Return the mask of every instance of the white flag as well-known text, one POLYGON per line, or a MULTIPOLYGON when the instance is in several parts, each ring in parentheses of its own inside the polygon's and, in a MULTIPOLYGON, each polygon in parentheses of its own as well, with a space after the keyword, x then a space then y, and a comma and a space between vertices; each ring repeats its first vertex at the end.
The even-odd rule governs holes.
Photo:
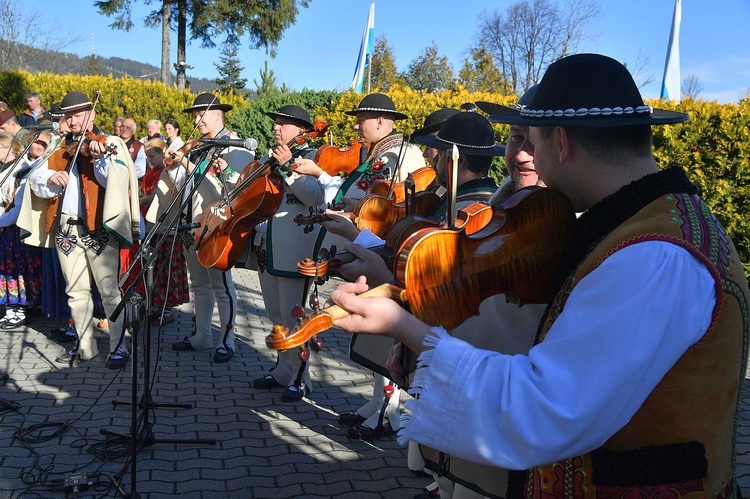
POLYGON ((351 87, 361 93, 362 92, 365 73, 365 69, 369 65, 371 56, 374 49, 374 30, 375 2, 370 5, 369 13, 360 48, 356 67, 351 87))
POLYGON ((674 100, 679 102, 681 98, 680 91, 681 78, 680 73, 679 36, 681 20, 681 0, 675 0, 675 5, 667 53, 662 87, 661 92, 661 98, 667 100, 674 100))

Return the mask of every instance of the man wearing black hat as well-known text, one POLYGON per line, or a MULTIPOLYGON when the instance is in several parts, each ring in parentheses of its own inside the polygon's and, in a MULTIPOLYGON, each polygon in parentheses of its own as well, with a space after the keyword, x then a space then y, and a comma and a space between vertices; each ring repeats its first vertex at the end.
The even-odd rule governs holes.
MULTIPOLYGON (((173 351, 192 351, 213 348, 212 320, 214 305, 218 306, 220 321, 221 341, 214 353, 214 363, 225 363, 232 359, 234 350, 234 330, 237 300, 231 272, 212 268, 205 268, 198 260, 194 246, 190 243, 184 247, 191 283, 195 297, 195 332, 181 341, 172 344, 173 351)), ((253 160, 254 155, 244 148, 218 146, 207 150, 199 158, 185 156, 180 151, 175 152, 177 167, 169 173, 178 189, 187 181, 192 184, 207 168, 214 168, 200 183, 188 189, 185 195, 191 196, 187 217, 188 222, 199 222, 203 211, 211 204, 223 199, 224 186, 219 178, 219 171, 230 193, 245 166, 253 160), (217 158, 210 164, 212 157, 217 158)), ((217 96, 207 93, 197 95, 192 106, 183 111, 192 114, 195 123, 203 138, 238 138, 237 134, 225 128, 223 119, 224 113, 232 109, 231 105, 221 103, 217 96)))
MULTIPOLYGON (((318 234, 319 226, 307 233, 292 220, 298 215, 308 215, 311 208, 316 211, 325 205, 323 188, 314 176, 297 173, 294 169, 301 160, 311 160, 317 155, 307 139, 298 144, 296 139, 313 130, 313 123, 307 111, 297 105, 284 105, 276 112, 265 113, 274 121, 273 129, 276 142, 260 163, 272 158, 275 172, 283 178, 283 194, 280 206, 268 221, 256 226, 253 244, 258 263, 259 278, 267 315, 272 322, 293 329, 297 323, 296 317, 292 315, 292 308, 298 305, 304 307, 311 280, 303 276, 297 270, 297 263, 304 259, 313 257, 313 247, 318 234)), ((276 366, 265 376, 255 380, 253 386, 260 389, 283 388, 282 400, 295 401, 302 399, 312 390, 308 361, 301 359, 297 349, 279 352, 276 366)))
POLYGON ((341 285, 331 299, 354 314, 333 323, 351 332, 393 335, 418 352, 427 368, 420 371, 414 385, 424 387, 411 407, 411 421, 402 436, 472 461, 513 469, 529 469, 521 486, 529 497, 638 496, 669 495, 730 498, 739 494, 733 471, 735 423, 750 331, 747 313, 750 293, 738 255, 730 239, 697 194, 697 190, 678 166, 660 170, 652 154, 651 126, 685 121, 688 115, 646 107, 628 70, 614 59, 594 54, 578 54, 556 61, 547 70, 529 106, 498 118, 504 122, 528 125, 538 173, 548 186, 562 191, 582 215, 577 219, 573 241, 560 271, 559 290, 540 326, 537 344, 525 355, 512 356, 479 350, 417 320, 390 299, 357 297, 367 287, 363 281, 341 285))
MULTIPOLYGON (((458 109, 450 108, 441 108, 429 114, 425 119, 423 127, 414 131, 410 136, 415 137, 425 135, 436 135, 443 123, 450 117, 460 112, 458 109)), ((438 150, 432 147, 424 146, 423 156, 427 162, 432 168, 436 168, 437 162, 438 150)))
MULTIPOLYGON (((30 234, 25 243, 42 246, 55 244, 65 282, 72 316, 78 339, 75 347, 55 360, 69 364, 79 360, 90 360, 98 355, 98 347, 94 338, 93 305, 91 298, 91 280, 95 282, 100 291, 107 316, 111 315, 122 299, 122 293, 119 287, 119 255, 121 247, 129 247, 139 235, 138 189, 133 164, 121 139, 114 137, 105 137, 106 146, 93 140, 87 145, 88 153, 78 153, 75 164, 70 164, 60 149, 34 171, 29 180, 32 191, 37 197, 49 200, 40 216, 34 217, 33 203, 23 203, 30 208, 19 216, 19 227, 28 227, 30 234)), ((73 145, 86 132, 101 133, 94 123, 95 115, 92 102, 82 92, 69 92, 61 102, 60 109, 71 132, 65 142, 67 146, 73 145)), ((120 314, 118 319, 109 323, 110 346, 107 366, 111 368, 123 368, 129 355, 124 340, 124 315, 120 314)))
MULTIPOLYGON (((496 144, 491 124, 482 116, 473 112, 462 113, 456 110, 440 113, 412 134, 415 141, 435 150, 436 156, 435 167, 439 184, 444 187, 448 185, 448 177, 453 168, 457 168, 455 205, 458 209, 477 202, 486 202, 496 191, 497 185, 488 175, 493 156, 504 154, 504 148, 496 144), (447 149, 454 145, 458 146, 458 160, 455 164, 447 149)), ((382 437, 399 428, 398 391, 387 400, 388 406, 385 411, 379 410, 383 404, 383 390, 377 375, 372 400, 355 412, 340 414, 341 423, 358 423, 347 432, 352 438, 369 439, 382 437)), ((355 279, 361 273, 367 276, 369 282, 373 285, 391 281, 393 276, 380 257, 365 248, 377 246, 379 242, 369 231, 362 231, 354 241, 357 245, 346 246, 358 259, 344 266, 339 270, 345 278, 355 279)), ((373 350, 378 347, 365 337, 361 337, 351 348, 355 356, 360 352, 368 359, 376 358, 365 350, 373 350)), ((448 218, 447 201, 449 196, 445 196, 433 215, 441 223, 448 218)), ((335 222, 326 222, 327 226, 334 230, 333 224, 341 220, 343 227, 348 224, 339 217, 335 222)), ((329 216, 335 216, 334 212, 329 212, 329 216)), ((392 385, 393 381, 384 381, 392 385)))
MULTIPOLYGON (((405 180, 409 173, 425 166, 421 151, 415 145, 408 143, 403 135, 394 129, 395 121, 406 119, 406 115, 397 111, 393 100, 387 95, 380 93, 373 93, 364 97, 356 108, 344 113, 357 118, 354 127, 361 141, 371 143, 366 160, 345 178, 335 176, 332 181, 326 173, 319 179, 322 183, 332 185, 337 181, 341 185, 334 199, 335 203, 349 200, 348 204, 352 209, 355 202, 365 195, 372 181, 378 179, 391 179, 397 182, 405 180)), ((313 254, 317 255, 320 248, 343 247, 349 240, 323 228, 319 233, 313 254)), ((383 394, 383 387, 393 383, 376 373, 375 389, 378 394, 383 394)), ((387 400, 384 395, 379 395, 378 400, 368 405, 367 412, 378 412, 383 400, 387 400)), ((391 407, 398 407, 399 389, 395 386, 393 394, 388 400, 392 400, 391 407)), ((351 421, 361 423, 365 418, 358 417, 351 421)))
MULTIPOLYGON (((468 319, 451 331, 451 335, 469 343, 475 347, 511 355, 528 353, 533 344, 538 324, 545 309, 544 304, 526 304, 520 307, 508 301, 504 295, 496 295, 485 300, 480 306, 479 314, 468 319)), ((505 469, 471 462, 446 454, 425 446, 419 446, 423 462, 420 468, 426 468, 433 473, 441 495, 450 490, 454 499, 464 499, 486 497, 507 497, 509 472, 505 469)), ((520 188, 541 185, 535 169, 533 148, 526 142, 529 126, 512 125, 506 141, 504 158, 508 177, 486 203, 493 204, 501 203, 520 188)), ((487 102, 476 102, 477 106, 486 113, 493 114, 511 111, 509 107, 487 102)), ((520 109, 526 106, 536 91, 536 84, 524 93, 511 109, 520 109)), ((400 366, 401 347, 391 349, 392 358, 388 365, 400 366)), ((410 441, 410 459, 415 455, 410 441)), ((432 491, 434 485, 426 487, 432 491)))

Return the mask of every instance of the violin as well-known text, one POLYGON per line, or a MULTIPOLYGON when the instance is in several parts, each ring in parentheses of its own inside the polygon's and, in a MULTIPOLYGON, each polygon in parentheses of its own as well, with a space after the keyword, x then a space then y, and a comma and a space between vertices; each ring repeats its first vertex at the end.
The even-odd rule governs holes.
POLYGON ((199 140, 193 140, 185 143, 181 148, 176 151, 171 151, 164 156, 163 162, 164 166, 171 169, 177 159, 177 152, 181 153, 183 156, 188 154, 193 147, 203 145, 203 143, 199 140))
MULTIPOLYGON (((396 202, 403 202, 406 197, 408 176, 407 179, 401 182, 395 182, 391 180, 379 179, 373 180, 367 192, 370 194, 378 195, 390 198, 394 197, 396 202)), ((425 191, 430 189, 435 186, 437 177, 434 168, 424 167, 416 170, 410 173, 413 183, 412 189, 416 192, 425 191)))
MULTIPOLYGON (((520 305, 531 303, 550 303, 557 291, 555 285, 566 248, 571 243, 575 214, 571 202, 559 192, 549 188, 527 187, 516 192, 499 205, 489 207, 490 211, 477 220, 470 233, 459 227, 422 229, 406 238, 397 254, 394 263, 394 283, 377 286, 361 296, 387 296, 407 307, 417 318, 429 324, 441 324, 449 330, 479 312, 479 306, 487 297, 505 293, 508 301, 520 305)), ((284 350, 304 344, 309 338, 332 327, 334 321, 349 314, 335 304, 303 319, 293 332, 277 324, 265 340, 269 349, 284 350)))
MULTIPOLYGON (((254 227, 272 216, 278 209, 281 204, 284 182, 280 174, 271 171, 271 167, 277 164, 271 155, 262 164, 257 159, 246 165, 228 199, 215 202, 209 205, 202 214, 200 220, 201 231, 196 230, 194 237, 196 255, 200 263, 207 268, 215 268, 225 271, 234 266, 241 254, 254 227)), ((328 126, 324 120, 316 120, 313 124, 313 129, 302 133, 291 139, 287 145, 291 148, 297 145, 301 145, 325 132, 328 126)))
POLYGON ((69 144, 65 146, 65 153, 72 158, 79 146, 79 142, 83 142, 80 145, 80 154, 86 157, 91 157, 90 146, 91 142, 96 142, 104 146, 106 153, 111 154, 117 154, 117 146, 113 144, 107 144, 107 137, 103 135, 94 133, 93 131, 87 131, 86 133, 78 137, 69 144))
POLYGON ((409 215, 429 216, 433 214, 440 205, 440 198, 437 194, 424 190, 433 184, 436 177, 435 171, 430 168, 420 168, 414 172, 410 173, 406 180, 398 184, 387 181, 375 182, 365 196, 359 200, 354 210, 356 225, 359 230, 369 230, 380 238, 385 239, 389 231, 397 221, 409 215), (398 189, 394 188, 399 185, 398 189))
MULTIPOLYGON (((394 257, 407 238, 419 230, 427 228, 435 228, 439 226, 438 219, 414 215, 405 217, 397 221, 389 231, 385 239, 385 245, 369 248, 383 259, 389 268, 393 269, 394 257)), ((324 278, 330 273, 357 259, 353 254, 346 252, 338 253, 334 250, 321 250, 318 260, 306 258, 297 263, 297 270, 301 275, 314 278, 324 278)), ((473 234, 486 226, 492 216, 492 208, 487 204, 476 202, 458 211, 456 227, 462 228, 467 235, 473 234)))
POLYGON ((353 171, 366 160, 367 152, 369 148, 369 143, 364 143, 354 140, 349 142, 347 146, 342 147, 338 147, 331 145, 325 145, 320 147, 317 152, 314 161, 317 165, 329 174, 335 176, 345 173, 347 174, 353 171))

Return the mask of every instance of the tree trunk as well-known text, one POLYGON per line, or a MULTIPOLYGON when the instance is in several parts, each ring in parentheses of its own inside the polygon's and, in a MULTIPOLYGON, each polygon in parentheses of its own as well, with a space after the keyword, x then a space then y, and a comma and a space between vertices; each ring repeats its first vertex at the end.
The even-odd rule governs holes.
POLYGON ((162 34, 161 57, 161 82, 165 85, 169 86, 171 82, 170 55, 171 46, 170 45, 170 39, 171 31, 170 27, 171 17, 171 11, 170 0, 163 0, 162 4, 162 34))
POLYGON ((186 80, 186 35, 187 13, 187 0, 179 0, 178 5, 178 38, 176 71, 177 77, 177 85, 179 90, 183 90, 185 88, 186 80))

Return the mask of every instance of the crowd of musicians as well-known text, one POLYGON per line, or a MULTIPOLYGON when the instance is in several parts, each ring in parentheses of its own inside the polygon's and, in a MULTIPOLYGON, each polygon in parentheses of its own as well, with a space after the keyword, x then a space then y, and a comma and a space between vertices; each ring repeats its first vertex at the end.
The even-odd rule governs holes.
POLYGON ((142 142, 136 140, 134 120, 118 118, 110 135, 96 121, 97 98, 72 90, 47 112, 32 93, 25 113, 0 109, 0 184, 4 208, 0 218, 0 304, 6 306, 1 329, 22 328, 32 308, 65 321, 66 326, 49 334, 66 346, 56 361, 73 366, 101 358, 112 369, 126 368, 130 350, 125 332, 133 310, 121 312, 124 295, 131 293, 147 301, 151 324, 165 325, 174 320, 172 308, 192 300, 194 330, 170 346, 175 352, 212 351, 214 363, 230 363, 236 350, 235 321, 238 308, 232 272, 239 266, 256 270, 271 330, 262 333, 278 359, 253 385, 258 390, 280 390, 282 401, 301 401, 316 388, 309 371, 310 351, 322 348, 317 334, 333 326, 352 333, 350 358, 373 371, 371 399, 357 410, 338 414, 351 439, 374 440, 398 432, 399 442, 409 446, 408 466, 435 479, 418 497, 738 497, 734 466, 734 432, 750 334, 749 290, 735 247, 680 166, 658 167, 652 154, 652 127, 684 122, 688 115, 646 106, 627 68, 604 55, 578 54, 558 60, 512 107, 486 102, 433 110, 418 130, 401 130, 397 124, 406 117, 384 93, 367 94, 350 112, 359 142, 334 151, 345 164, 315 148, 327 125, 291 103, 266 114, 275 139, 262 159, 225 124, 223 116, 233 108, 211 94, 199 94, 185 112, 193 117, 195 138, 184 144, 172 119, 164 136, 153 119, 142 142), (494 157, 503 157, 508 176, 500 186, 488 174, 494 157), (332 275, 341 282, 329 296, 318 296, 318 284, 332 275), (493 123, 510 124, 510 133, 498 144, 493 123), (94 335, 107 326, 109 344, 94 335))

